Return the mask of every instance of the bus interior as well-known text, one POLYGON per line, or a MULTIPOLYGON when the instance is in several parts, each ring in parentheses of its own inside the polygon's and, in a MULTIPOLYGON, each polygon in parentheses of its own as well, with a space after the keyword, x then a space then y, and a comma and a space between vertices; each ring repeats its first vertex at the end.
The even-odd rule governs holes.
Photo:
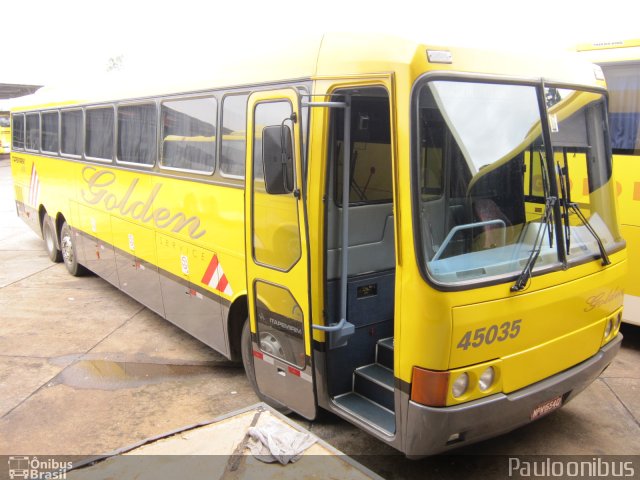
MULTIPOLYGON (((328 394, 339 408, 372 423, 389 435, 395 432, 393 354, 394 302, 395 278, 395 251, 389 94, 384 88, 371 87, 335 92, 336 96, 348 95, 351 100, 351 153, 349 213, 349 234, 347 296, 347 318, 355 327, 355 333, 349 338, 348 345, 336 348, 329 343, 326 354, 327 381, 328 394)), ((337 323, 339 319, 340 292, 341 218, 343 205, 342 192, 342 170, 344 127, 343 111, 334 110, 331 115, 330 157, 326 199, 326 255, 325 324, 337 323)))

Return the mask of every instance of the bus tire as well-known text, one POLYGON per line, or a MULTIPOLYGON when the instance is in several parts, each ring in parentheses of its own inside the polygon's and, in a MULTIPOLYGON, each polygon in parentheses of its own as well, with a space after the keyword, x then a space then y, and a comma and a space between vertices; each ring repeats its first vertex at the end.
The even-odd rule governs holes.
POLYGON ((247 318, 242 329, 241 342, 241 346, 242 360, 247 377, 251 386, 260 400, 281 413, 288 414, 292 411, 284 405, 263 394, 259 389, 255 375, 253 351, 249 319, 247 318))
POLYGON ((59 263, 63 260, 61 251, 58 246, 56 231, 54 223, 50 216, 45 213, 43 218, 42 229, 43 238, 45 242, 45 247, 50 260, 55 263, 59 263))
POLYGON ((65 221, 61 229, 60 244, 64 263, 69 273, 74 276, 81 276, 86 273, 86 269, 78 263, 77 252, 77 246, 74 240, 72 231, 68 224, 65 221))

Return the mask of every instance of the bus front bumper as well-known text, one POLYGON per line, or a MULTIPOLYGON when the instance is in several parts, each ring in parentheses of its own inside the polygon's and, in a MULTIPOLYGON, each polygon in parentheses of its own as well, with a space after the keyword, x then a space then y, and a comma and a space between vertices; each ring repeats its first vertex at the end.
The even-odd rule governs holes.
POLYGON ((611 362, 619 350, 622 342, 622 335, 618 334, 614 339, 600 349, 594 356, 567 370, 510 394, 499 394, 455 406, 440 408, 424 406, 409 400, 406 421, 403 429, 405 442, 403 450, 408 458, 419 458, 473 443, 508 432, 533 421, 532 414, 536 408, 561 396, 563 405, 594 381, 611 362))

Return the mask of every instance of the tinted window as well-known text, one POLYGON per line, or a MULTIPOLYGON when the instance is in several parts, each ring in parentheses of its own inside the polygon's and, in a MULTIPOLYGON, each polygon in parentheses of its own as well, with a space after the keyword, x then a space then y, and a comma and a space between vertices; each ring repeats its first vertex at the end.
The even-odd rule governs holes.
POLYGON ((39 150, 40 146, 40 118, 39 114, 35 113, 36 114, 26 114, 26 133, 25 148, 32 150, 39 150))
POLYGON ((117 157, 119 161, 137 163, 151 165, 155 164, 157 138, 156 133, 157 117, 155 104, 148 104, 146 105, 124 106, 118 108, 118 142, 117 157))
POLYGON ((610 132, 613 152, 617 154, 632 154, 636 155, 640 153, 640 63, 629 63, 617 65, 602 65, 605 75, 610 96, 609 103, 609 110, 610 132))
POLYGON ((57 152, 59 143, 58 138, 59 119, 58 112, 48 112, 42 114, 42 151, 57 152))
POLYGON ((246 137, 246 108, 248 95, 235 95, 225 97, 223 101, 222 112, 222 121, 220 169, 223 174, 244 177, 245 169, 246 137))
POLYGON ((82 156, 82 133, 83 129, 82 122, 82 110, 72 110, 70 111, 61 111, 61 152, 65 154, 73 155, 82 156))
POLYGON ((90 109, 86 110, 85 149, 86 155, 89 157, 105 159, 113 159, 114 127, 114 113, 112 107, 104 108, 90 109))
POLYGON ((206 172, 210 173, 214 171, 216 143, 216 133, 217 101, 214 97, 178 100, 163 102, 161 110, 162 124, 162 166, 166 167, 206 172))
POLYGON ((24 115, 13 115, 12 128, 12 149, 24 149, 24 115))

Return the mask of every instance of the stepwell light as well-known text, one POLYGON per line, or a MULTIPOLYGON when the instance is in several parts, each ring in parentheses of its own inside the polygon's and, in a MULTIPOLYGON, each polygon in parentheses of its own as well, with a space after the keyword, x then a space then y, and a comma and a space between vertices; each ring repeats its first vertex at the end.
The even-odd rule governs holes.
POLYGON ((427 55, 429 63, 433 63, 450 64, 452 63, 452 56, 451 52, 444 50, 427 50, 427 55))
POLYGON ((467 373, 461 373, 456 379, 453 383, 452 387, 452 391, 453 397, 457 398, 463 395, 467 390, 469 383, 469 377, 467 373))
POLYGON ((481 391, 485 391, 489 389, 493 385, 495 374, 494 368, 490 366, 486 369, 482 373, 479 378, 479 388, 481 391))

